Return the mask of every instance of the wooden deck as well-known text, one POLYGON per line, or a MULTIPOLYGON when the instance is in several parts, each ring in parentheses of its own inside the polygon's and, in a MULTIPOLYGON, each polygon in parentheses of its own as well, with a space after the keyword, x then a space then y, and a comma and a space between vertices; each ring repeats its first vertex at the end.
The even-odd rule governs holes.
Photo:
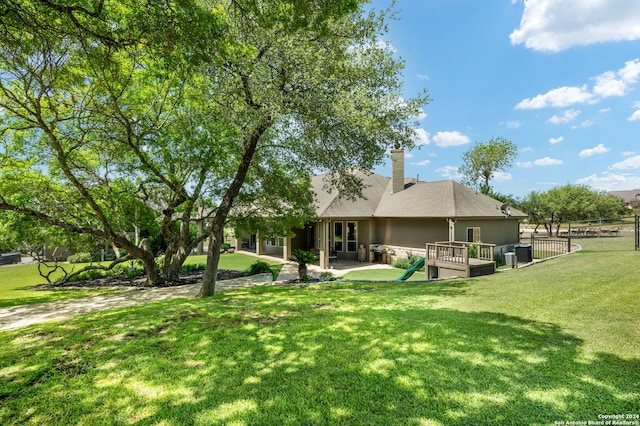
POLYGON ((476 248, 476 257, 469 257, 470 244, 463 242, 445 242, 427 243, 426 248, 427 257, 425 261, 426 279, 454 277, 472 277, 491 274, 495 273, 495 262, 493 258, 494 245, 479 243, 475 244, 476 248))

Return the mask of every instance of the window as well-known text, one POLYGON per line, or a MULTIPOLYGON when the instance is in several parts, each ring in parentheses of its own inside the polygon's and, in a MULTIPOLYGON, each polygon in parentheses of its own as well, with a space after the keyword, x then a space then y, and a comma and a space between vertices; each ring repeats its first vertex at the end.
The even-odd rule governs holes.
POLYGON ((347 222, 347 252, 357 252, 357 222, 347 222))
POLYGON ((280 247, 284 246, 284 238, 280 237, 278 238, 270 237, 266 239, 266 244, 267 246, 280 247))
POLYGON ((334 222, 334 250, 337 252, 342 252, 343 250, 343 223, 341 222, 334 222))
POLYGON ((481 241, 480 228, 481 227, 469 227, 471 228, 467 228, 467 242, 477 242, 481 241))

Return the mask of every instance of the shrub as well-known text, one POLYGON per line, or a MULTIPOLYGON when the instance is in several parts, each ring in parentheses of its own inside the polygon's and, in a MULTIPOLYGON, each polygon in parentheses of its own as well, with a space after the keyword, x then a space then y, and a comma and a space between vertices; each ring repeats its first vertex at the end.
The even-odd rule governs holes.
POLYGON ((79 252, 81 253, 76 253, 69 256, 67 260, 70 263, 88 263, 92 261, 92 257, 90 253, 86 252, 79 252))
POLYGON ((468 254, 469 258, 477 258, 478 256, 478 245, 474 243, 469 245, 468 254))
POLYGON ((231 248, 231 244, 227 243, 222 243, 221 245, 220 243, 220 248, 221 252, 227 253, 227 251, 231 248))
POLYGON ((393 265, 394 267, 402 269, 408 269, 414 264, 408 259, 410 258, 398 258, 394 260, 393 265))
POLYGON ((309 264, 314 263, 318 260, 316 255, 312 252, 299 249, 294 249, 292 253, 290 260, 297 263, 302 266, 309 264))
POLYGON ((273 272, 271 268, 266 262, 260 261, 256 261, 250 266, 246 272, 247 275, 254 275, 262 273, 271 273, 273 276, 273 272))
POLYGON ((420 257, 416 255, 411 252, 410 251, 407 255, 407 258, 411 265, 415 264, 420 258, 420 257))
POLYGON ((206 266, 206 265, 202 263, 197 263, 199 264, 183 264, 180 269, 180 272, 187 272, 199 270, 204 270, 206 266))

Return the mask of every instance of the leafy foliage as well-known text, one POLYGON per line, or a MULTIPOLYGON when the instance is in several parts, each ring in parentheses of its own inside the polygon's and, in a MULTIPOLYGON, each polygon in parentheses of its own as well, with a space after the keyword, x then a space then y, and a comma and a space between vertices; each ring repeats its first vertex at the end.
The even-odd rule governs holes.
POLYGON ((314 263, 318 261, 317 257, 314 253, 300 249, 294 249, 292 252, 292 256, 290 260, 297 263, 298 265, 302 266, 314 263))
POLYGON ((255 261, 249 268, 246 272, 247 275, 256 275, 262 273, 270 273, 273 275, 273 271, 270 266, 266 262, 260 261, 255 261))
POLYGON ((554 226, 557 232, 561 224, 573 221, 580 221, 619 217, 627 211, 624 202, 621 198, 609 195, 604 192, 596 191, 585 185, 568 185, 550 189, 545 192, 531 192, 519 206, 530 216, 530 220, 537 225, 543 224, 551 236, 554 226))
POLYGON ((502 137, 498 137, 485 142, 478 142, 470 149, 463 154, 462 163, 458 170, 463 176, 462 183, 470 186, 474 188, 479 188, 481 193, 488 195, 492 192, 490 181, 496 172, 507 170, 512 164, 517 154, 517 145, 510 141, 502 137))

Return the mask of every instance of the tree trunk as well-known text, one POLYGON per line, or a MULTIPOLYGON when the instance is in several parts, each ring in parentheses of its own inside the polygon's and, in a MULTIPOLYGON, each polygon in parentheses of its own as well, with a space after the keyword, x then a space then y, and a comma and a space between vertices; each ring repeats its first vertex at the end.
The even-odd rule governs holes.
POLYGON ((298 269, 299 277, 302 281, 303 277, 304 277, 308 275, 308 269, 306 264, 299 264, 298 269))
POLYGON ((243 184, 257 148, 258 142, 262 134, 271 127, 272 118, 268 115, 264 120, 252 133, 245 144, 244 152, 234 179, 226 192, 219 205, 212 223, 207 258, 207 262, 199 297, 207 297, 212 296, 215 292, 215 286, 220 256, 220 245, 223 241, 224 231, 224 227, 227 217, 235 199, 238 195, 243 184))
POLYGON ((155 258, 152 252, 146 239, 144 239, 139 249, 135 251, 139 253, 134 253, 134 249, 137 247, 131 247, 130 252, 135 255, 141 259, 145 267, 147 279, 146 286, 156 286, 164 284, 164 280, 160 275, 158 266, 155 261, 155 258))
POLYGON ((146 273, 147 279, 146 286, 158 286, 164 284, 164 280, 161 276, 159 272, 158 267, 153 256, 154 255, 148 255, 145 253, 141 260, 142 260, 145 266, 146 273))
POLYGON ((213 224, 209 242, 207 257, 207 262, 203 278, 201 290, 198 297, 209 297, 214 295, 220 256, 220 247, 223 237, 223 224, 218 223, 218 217, 217 217, 213 224))

